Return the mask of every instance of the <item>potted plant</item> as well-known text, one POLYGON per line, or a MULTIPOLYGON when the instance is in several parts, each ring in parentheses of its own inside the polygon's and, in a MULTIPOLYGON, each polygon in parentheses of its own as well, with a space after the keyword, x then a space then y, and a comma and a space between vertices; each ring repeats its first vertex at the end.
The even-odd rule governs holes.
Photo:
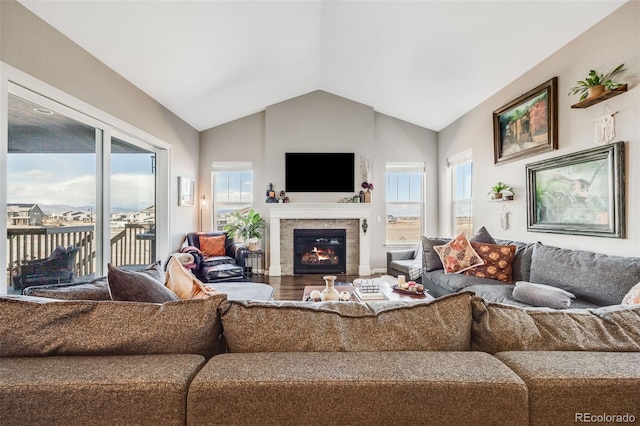
POLYGON ((259 213, 252 209, 244 215, 236 211, 232 212, 231 215, 234 220, 224 226, 224 231, 226 232, 231 236, 241 238, 247 245, 247 249, 251 251, 256 251, 260 248, 258 242, 263 236, 263 232, 266 226, 266 222, 259 213))
POLYGON ((499 182, 493 186, 489 192, 488 195, 490 195, 492 199, 501 199, 503 195, 502 191, 509 191, 512 196, 514 192, 512 188, 512 187, 502 182, 499 182))
POLYGON ((594 70, 590 70, 588 75, 584 80, 578 81, 574 87, 569 91, 569 95, 576 94, 580 94, 580 101, 594 97, 599 95, 606 91, 614 89, 622 85, 623 84, 614 83, 611 78, 626 70, 623 69, 624 63, 618 66, 608 73, 604 74, 598 73, 594 70))

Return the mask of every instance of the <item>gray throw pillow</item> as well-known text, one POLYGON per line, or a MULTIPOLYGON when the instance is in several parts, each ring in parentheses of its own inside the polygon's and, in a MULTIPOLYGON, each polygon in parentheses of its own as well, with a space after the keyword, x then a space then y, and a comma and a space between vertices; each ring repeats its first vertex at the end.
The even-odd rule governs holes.
POLYGON ((468 240, 471 242, 483 243, 488 244, 497 244, 493 237, 492 237, 484 226, 483 226, 475 232, 475 234, 468 240))
POLYGON ((143 273, 127 271, 108 264, 108 277, 109 290, 112 300, 121 301, 160 303, 179 300, 178 296, 158 281, 147 274, 143 273))
POLYGON ((513 298, 520 302, 539 307, 547 307, 557 309, 565 309, 570 308, 572 300, 575 296, 573 294, 558 288, 542 284, 533 283, 524 281, 517 281, 513 290, 513 298))
POLYGON ((442 263, 438 254, 433 247, 447 244, 451 239, 449 238, 440 238, 422 237, 424 268, 428 271, 435 271, 433 270, 443 269, 442 263))

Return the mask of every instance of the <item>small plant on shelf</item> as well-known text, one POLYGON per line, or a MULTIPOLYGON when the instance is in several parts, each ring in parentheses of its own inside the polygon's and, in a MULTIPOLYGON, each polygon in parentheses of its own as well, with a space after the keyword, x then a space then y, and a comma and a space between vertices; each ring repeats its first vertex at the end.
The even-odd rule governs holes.
POLYGON ((623 85, 618 83, 613 82, 611 78, 624 71, 624 63, 618 66, 608 73, 605 74, 599 73, 594 70, 590 70, 588 76, 583 80, 578 81, 575 86, 571 88, 568 95, 573 95, 580 94, 580 101, 596 96, 602 93, 616 88, 623 85))
POLYGON ((514 192, 511 186, 508 185, 502 182, 499 182, 493 186, 489 192, 488 195, 490 195, 491 199, 501 199, 503 195, 503 191, 509 191, 511 196, 513 196, 514 192))

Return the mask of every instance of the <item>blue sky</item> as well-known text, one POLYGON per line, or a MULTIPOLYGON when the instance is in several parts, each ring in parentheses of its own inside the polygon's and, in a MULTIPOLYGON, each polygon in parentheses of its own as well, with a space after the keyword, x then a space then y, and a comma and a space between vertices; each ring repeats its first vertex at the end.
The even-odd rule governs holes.
MULTIPOLYGON (((10 203, 65 204, 71 206, 95 205, 96 193, 96 154, 69 154, 57 153, 35 154, 9 153, 7 162, 8 184, 7 196, 10 203)), ((154 180, 151 168, 151 154, 141 154, 112 154, 112 171, 111 178, 112 208, 124 208, 135 212, 154 204, 154 180)))

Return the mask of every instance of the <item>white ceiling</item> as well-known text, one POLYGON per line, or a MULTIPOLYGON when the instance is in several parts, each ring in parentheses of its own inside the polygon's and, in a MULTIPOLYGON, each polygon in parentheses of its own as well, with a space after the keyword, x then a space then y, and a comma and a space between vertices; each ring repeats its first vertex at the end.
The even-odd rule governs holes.
POLYGON ((302 1, 85 1, 21 0, 22 4, 199 131, 263 110, 269 105, 319 89, 371 106, 377 111, 438 131, 476 106, 626 2, 622 0, 522 1, 302 1))

